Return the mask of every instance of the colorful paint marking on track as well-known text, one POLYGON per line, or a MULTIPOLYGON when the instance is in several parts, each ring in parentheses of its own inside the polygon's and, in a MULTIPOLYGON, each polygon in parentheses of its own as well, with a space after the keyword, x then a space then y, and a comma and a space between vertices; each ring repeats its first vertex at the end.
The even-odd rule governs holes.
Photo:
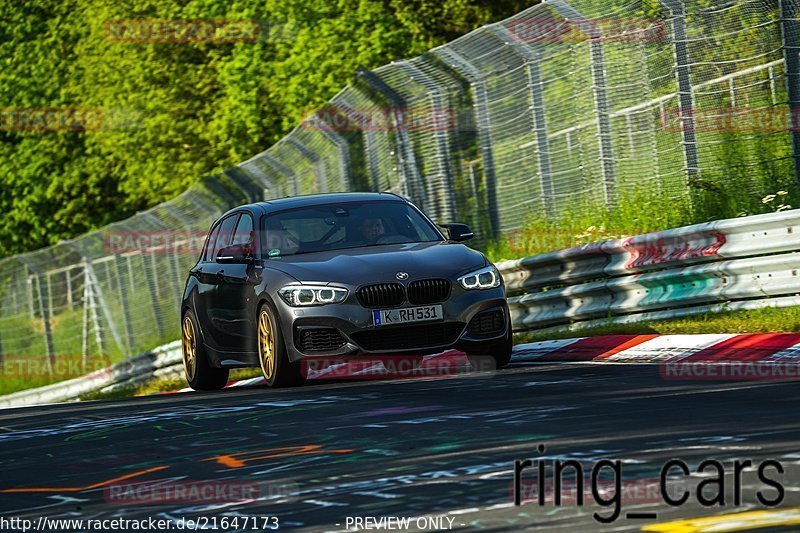
MULTIPOLYGON (((716 364, 745 363, 796 365, 800 368, 800 334, 788 333, 766 334, 618 335, 564 339, 515 345, 512 363, 605 363, 716 364)), ((456 350, 423 357, 415 367, 405 372, 395 371, 397 361, 361 360, 345 363, 332 364, 319 370, 308 370, 308 380, 388 379, 445 376, 466 371, 470 368, 466 355, 456 350)), ((256 386, 263 385, 265 379, 258 377, 228 383, 225 388, 256 386)), ((800 370, 796 374, 783 376, 800 378, 800 370)), ((192 391, 186 388, 176 392, 192 391)))
POLYGON ((641 531, 654 532, 683 533, 710 533, 750 531, 779 528, 795 528, 800 525, 800 508, 790 508, 786 509, 763 510, 729 514, 654 524, 643 527, 641 531))

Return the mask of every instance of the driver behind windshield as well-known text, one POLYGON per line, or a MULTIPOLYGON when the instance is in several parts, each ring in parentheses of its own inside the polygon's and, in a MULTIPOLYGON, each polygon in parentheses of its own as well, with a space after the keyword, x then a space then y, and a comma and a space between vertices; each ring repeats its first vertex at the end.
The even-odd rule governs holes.
POLYGON ((360 233, 364 240, 369 244, 377 243, 380 238, 385 234, 385 230, 383 222, 381 218, 370 217, 362 219, 360 226, 360 233))
POLYGON ((378 245, 440 241, 441 237, 434 227, 412 207, 400 201, 380 201, 376 202, 353 202, 319 205, 272 213, 265 217, 262 247, 266 252, 267 257, 285 256, 333 250, 339 250, 378 245))

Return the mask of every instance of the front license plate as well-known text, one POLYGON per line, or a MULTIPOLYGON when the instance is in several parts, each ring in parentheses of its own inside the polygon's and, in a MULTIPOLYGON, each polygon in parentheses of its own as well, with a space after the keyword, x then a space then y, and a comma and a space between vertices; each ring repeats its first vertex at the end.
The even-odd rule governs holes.
POLYGON ((398 324, 413 322, 443 320, 442 305, 434 305, 432 306, 415 307, 385 310, 377 310, 373 311, 373 321, 375 326, 380 326, 398 324))

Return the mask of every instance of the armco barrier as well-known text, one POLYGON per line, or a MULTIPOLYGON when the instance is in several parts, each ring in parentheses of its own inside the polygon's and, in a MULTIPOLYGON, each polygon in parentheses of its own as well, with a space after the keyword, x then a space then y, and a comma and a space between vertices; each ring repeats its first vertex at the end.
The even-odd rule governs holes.
POLYGON ((630 322, 652 319, 652 312, 658 312, 661 318, 709 312, 710 306, 721 311, 726 304, 749 302, 744 308, 786 305, 786 299, 776 299, 800 294, 800 228, 800 209, 718 221, 620 239, 499 263, 498 266, 506 282, 515 330, 539 329, 572 324, 579 326, 582 321, 630 322))
POLYGON ((67 401, 75 399, 90 392, 99 391, 108 391, 134 384, 156 377, 164 377, 182 374, 181 341, 175 341, 170 343, 87 375, 34 389, 26 390, 0 397, 0 408, 17 407, 67 401))

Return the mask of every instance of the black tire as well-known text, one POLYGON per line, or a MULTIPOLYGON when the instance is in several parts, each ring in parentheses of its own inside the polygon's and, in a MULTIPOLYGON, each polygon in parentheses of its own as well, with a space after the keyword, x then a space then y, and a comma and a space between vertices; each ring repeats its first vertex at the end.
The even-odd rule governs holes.
POLYGON ((274 388, 279 388, 297 386, 303 383, 304 379, 302 375, 300 362, 290 362, 281 329, 274 310, 270 304, 266 302, 260 306, 257 317, 257 348, 259 361, 267 386, 274 388), (269 341, 265 336, 262 321, 265 317, 272 336, 272 367, 269 366, 267 348, 269 341))
POLYGON ((510 327, 504 339, 488 342, 468 352, 467 356, 473 369, 477 371, 490 371, 504 368, 511 360, 513 345, 513 337, 510 327))
POLYGON ((183 315, 181 323, 182 337, 182 353, 185 377, 190 387, 195 390, 204 391, 221 389, 227 384, 229 376, 229 369, 221 368, 214 368, 210 365, 203 343, 202 334, 195 316, 191 310, 186 310, 183 315), (190 352, 193 346, 193 358, 190 352))

